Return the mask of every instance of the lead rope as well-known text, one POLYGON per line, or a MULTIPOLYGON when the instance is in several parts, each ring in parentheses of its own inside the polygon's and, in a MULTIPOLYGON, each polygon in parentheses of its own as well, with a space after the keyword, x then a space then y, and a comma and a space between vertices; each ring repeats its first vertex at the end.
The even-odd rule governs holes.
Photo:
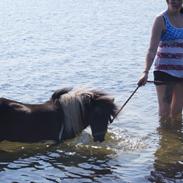
POLYGON ((129 101, 139 88, 141 86, 138 85, 129 97, 121 107, 114 116, 112 120, 111 119, 111 124, 114 120, 122 110, 126 105, 129 101))
MULTIPOLYGON (((121 107, 116 113, 111 121, 111 124, 114 120, 123 109, 132 97, 137 91, 137 90, 142 86, 138 85, 129 97, 121 107)), ((161 84, 166 84, 164 82, 158 81, 147 81, 147 83, 161 84)))

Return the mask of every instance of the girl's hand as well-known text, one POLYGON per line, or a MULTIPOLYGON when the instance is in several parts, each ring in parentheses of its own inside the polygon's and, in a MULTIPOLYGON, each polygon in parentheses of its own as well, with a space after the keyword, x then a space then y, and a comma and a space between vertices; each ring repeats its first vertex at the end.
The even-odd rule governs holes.
POLYGON ((140 78, 137 84, 139 85, 137 86, 143 86, 147 83, 148 77, 148 72, 144 72, 142 76, 140 78))

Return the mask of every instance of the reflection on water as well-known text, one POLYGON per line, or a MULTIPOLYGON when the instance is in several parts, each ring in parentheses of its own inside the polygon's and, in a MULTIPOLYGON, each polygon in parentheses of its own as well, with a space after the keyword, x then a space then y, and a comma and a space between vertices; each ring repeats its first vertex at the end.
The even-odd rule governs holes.
POLYGON ((18 180, 21 182, 28 182, 31 180, 35 182, 45 182, 49 181, 60 182, 61 180, 65 182, 73 181, 76 182, 80 180, 89 182, 93 180, 94 178, 97 179, 97 174, 99 176, 111 174, 112 169, 107 163, 107 157, 103 156, 92 157, 88 156, 83 156, 73 152, 64 152, 60 150, 52 150, 52 151, 41 153, 35 154, 29 157, 29 156, 22 155, 22 158, 19 153, 19 158, 12 161, 8 163, 1 164, 1 171, 0 176, 2 182, 7 182, 7 179, 12 181, 18 180))
POLYGON ((138 137, 140 138, 134 137, 129 135, 127 131, 120 129, 109 129, 108 132, 105 137, 105 141, 101 143, 99 142, 94 142, 91 133, 89 132, 89 128, 88 128, 79 135, 73 139, 69 140, 65 140, 65 141, 58 145, 54 145, 54 141, 45 141, 38 143, 24 143, 5 141, 0 142, 0 151, 2 152, 13 153, 25 152, 24 153, 28 152, 29 153, 37 151, 36 152, 47 150, 46 151, 53 148, 64 149, 65 151, 69 150, 70 151, 82 153, 82 155, 95 155, 93 154, 102 155, 109 155, 119 153, 119 151, 133 151, 140 150, 144 149, 147 145, 145 141, 146 137, 138 137))
MULTIPOLYGON (((34 180, 34 182, 59 182, 61 181, 65 183, 70 182, 108 182, 124 182, 120 179, 124 175, 119 173, 120 170, 124 171, 126 166, 125 161, 128 163, 126 164, 136 169, 138 165, 131 164, 130 160, 140 155, 135 152, 139 152, 148 147, 146 140, 147 137, 134 138, 133 136, 129 136, 129 133, 124 130, 112 129, 107 134, 105 143, 94 143, 91 134, 85 131, 80 135, 72 140, 68 140, 58 145, 54 145, 51 141, 49 142, 29 144, 4 141, 0 143, 0 180, 4 183, 13 182, 13 180, 17 180, 16 177, 23 182, 29 182, 30 180, 34 180), (121 151, 123 154, 123 162, 121 165, 114 159, 121 151), (135 151, 134 155, 127 152, 129 152, 135 151)), ((182 127, 179 125, 171 129, 159 127, 158 129, 159 137, 159 146, 154 154, 154 158, 153 169, 147 177, 147 181, 155 183, 170 183, 172 182, 181 183, 183 179, 183 132, 182 127)), ((138 180, 136 176, 134 180, 138 180)), ((133 172, 129 174, 132 176, 133 172)))
POLYGON ((182 182, 183 178, 183 129, 181 123, 176 124, 170 128, 164 128, 162 127, 158 129, 160 138, 159 141, 159 147, 155 153, 154 171, 151 172, 151 175, 149 180, 153 182, 163 182, 161 183, 168 182, 182 182))
POLYGON ((49 181, 58 182, 62 181, 63 182, 97 182, 102 179, 103 182, 121 182, 121 179, 117 173, 116 175, 116 169, 120 167, 120 165, 112 159, 120 151, 129 151, 130 148, 133 151, 144 148, 145 146, 144 142, 140 139, 136 139, 129 136, 127 132, 114 129, 108 133, 106 137, 106 141, 102 143, 95 143, 93 142, 91 134, 85 131, 79 136, 71 140, 68 140, 58 145, 55 145, 50 142, 28 144, 24 143, 19 143, 4 141, 0 143, 0 180, 4 182, 10 182, 16 179, 16 175, 21 182, 25 182, 31 180, 36 180, 36 182, 44 182, 49 181), (121 132, 124 135, 120 135, 121 132))
POLYGON ((51 181, 58 182, 62 181, 67 182, 73 181, 76 182, 80 180, 88 182, 95 180, 104 174, 110 177, 112 173, 112 169, 110 165, 108 165, 109 158, 105 156, 97 157, 93 156, 82 156, 78 154, 74 153, 65 152, 57 150, 46 153, 38 154, 34 156, 25 158, 20 158, 10 163, 6 166, 4 165, 3 169, 7 174, 0 173, 1 181, 7 182, 7 179, 14 180, 15 177, 18 176, 20 181, 22 182, 30 180, 34 180, 34 182, 42 182, 51 181))

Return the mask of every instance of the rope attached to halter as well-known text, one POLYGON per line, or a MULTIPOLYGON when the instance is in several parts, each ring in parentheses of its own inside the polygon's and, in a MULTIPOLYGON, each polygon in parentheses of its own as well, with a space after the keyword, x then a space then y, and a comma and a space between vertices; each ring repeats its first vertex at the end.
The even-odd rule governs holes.
POLYGON ((126 105, 129 101, 139 88, 141 86, 137 86, 130 96, 129 97, 121 107, 117 112, 113 118, 111 122, 112 124, 113 121, 118 115, 126 105))
MULTIPOLYGON (((123 109, 132 97, 137 91, 137 90, 142 86, 138 85, 129 97, 124 103, 121 107, 116 113, 111 121, 111 124, 114 120, 123 109)), ((147 81, 147 83, 162 84, 166 84, 164 82, 160 81, 147 81)))

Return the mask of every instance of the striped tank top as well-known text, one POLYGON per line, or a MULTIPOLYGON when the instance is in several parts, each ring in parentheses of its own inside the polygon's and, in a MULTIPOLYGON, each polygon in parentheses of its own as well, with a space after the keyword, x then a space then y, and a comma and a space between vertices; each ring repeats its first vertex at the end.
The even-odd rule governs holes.
POLYGON ((172 25, 167 14, 167 12, 165 12, 164 11, 163 16, 165 22, 166 30, 164 33, 162 33, 160 41, 155 59, 155 71, 161 71, 176 77, 183 78, 183 28, 178 28, 172 25))

